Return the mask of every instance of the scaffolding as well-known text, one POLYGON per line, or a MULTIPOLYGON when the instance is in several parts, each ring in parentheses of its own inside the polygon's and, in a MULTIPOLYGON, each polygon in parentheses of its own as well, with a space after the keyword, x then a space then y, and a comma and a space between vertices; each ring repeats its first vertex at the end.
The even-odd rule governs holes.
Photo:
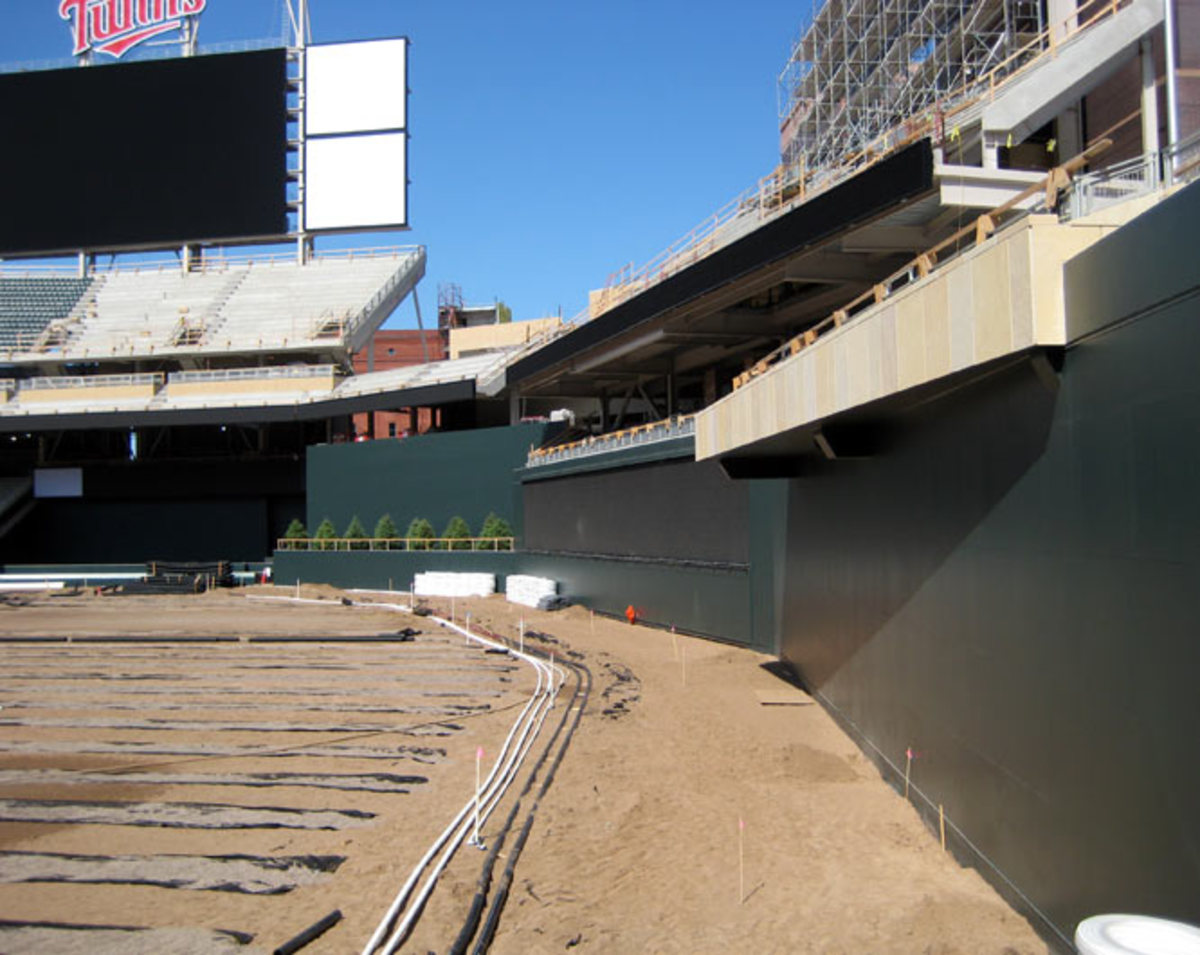
POLYGON ((779 80, 782 164, 814 170, 841 165, 846 157, 867 150, 871 144, 905 122, 934 111, 942 100, 983 76, 1018 69, 1024 59, 1019 52, 1040 53, 1038 39, 1045 35, 1042 5, 1038 0, 828 0, 811 15, 808 29, 795 44, 779 80))

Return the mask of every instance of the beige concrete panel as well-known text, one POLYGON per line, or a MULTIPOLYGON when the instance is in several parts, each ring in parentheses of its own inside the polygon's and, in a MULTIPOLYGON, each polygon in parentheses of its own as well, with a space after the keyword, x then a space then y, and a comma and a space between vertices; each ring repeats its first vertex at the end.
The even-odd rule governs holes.
POLYGON ((1066 262, 1112 232, 1113 227, 1099 226, 1059 225, 1055 223, 1038 223, 1033 236, 1031 289, 1035 314, 1035 335, 1039 344, 1066 344, 1065 306, 1063 296, 1063 268, 1066 262))
POLYGON ((981 363, 1010 352, 1012 348, 1010 313, 1009 258, 1007 241, 1000 241, 972 261, 970 270, 974 295, 975 350, 973 363, 981 363))
POLYGON ((926 341, 926 356, 925 363, 926 379, 949 373, 952 366, 952 340, 951 321, 948 302, 949 286, 945 280, 936 280, 921 291, 926 341))
POLYGON ((883 393, 892 393, 898 389, 897 318, 897 311, 894 306, 884 309, 879 319, 880 381, 883 393))
POLYGON ((831 348, 818 346, 813 349, 813 354, 817 387, 817 418, 831 413, 836 406, 836 397, 835 376, 833 355, 831 348))
POLYGON ((866 379, 869 373, 869 357, 867 353, 867 336, 863 333, 869 324, 865 322, 858 322, 849 326, 839 335, 835 344, 836 354, 836 366, 838 379, 837 406, 838 410, 854 406, 863 402, 866 391, 866 379))
POLYGON ((918 296, 909 294, 897 302, 895 310, 897 385, 902 389, 914 386, 926 380, 926 336, 923 303, 918 296))
POLYGON ((1009 241, 1009 272, 1011 315, 1011 342, 1014 350, 1022 350, 1035 344, 1034 313, 1032 295, 1032 266, 1033 230, 1023 229, 1009 241))
POLYGON ((523 345, 544 333, 554 330, 562 324, 560 318, 547 318, 455 329, 450 329, 449 346, 451 359, 457 359, 465 353, 473 353, 523 345))
POLYGON ((784 407, 785 420, 792 422, 802 422, 805 418, 803 379, 802 375, 798 374, 801 367, 799 363, 794 363, 786 369, 781 369, 780 376, 785 383, 786 397, 784 407))
POLYGON ((946 306, 949 335, 949 369, 955 371, 968 367, 975 359, 975 296, 970 263, 964 262, 949 267, 944 279, 946 286, 946 306))
POLYGON ((192 381, 172 382, 169 387, 170 395, 177 397, 204 396, 226 396, 250 394, 307 393, 332 391, 335 383, 333 375, 301 379, 275 378, 253 378, 211 381, 192 381))
POLYGON ((814 420, 818 415, 819 404, 818 400, 817 377, 815 370, 815 360, 813 352, 810 348, 797 364, 796 376, 800 379, 803 393, 803 405, 802 420, 807 421, 814 420))
POLYGON ((845 331, 834 335, 825 351, 830 352, 832 361, 834 390, 832 408, 837 411, 850 406, 850 355, 847 349, 843 347, 842 339, 845 331))
POLYGON ((116 385, 88 387, 84 386, 46 389, 29 389, 20 391, 21 404, 39 404, 65 402, 92 401, 101 402, 111 400, 150 399, 154 397, 156 390, 153 385, 116 385))

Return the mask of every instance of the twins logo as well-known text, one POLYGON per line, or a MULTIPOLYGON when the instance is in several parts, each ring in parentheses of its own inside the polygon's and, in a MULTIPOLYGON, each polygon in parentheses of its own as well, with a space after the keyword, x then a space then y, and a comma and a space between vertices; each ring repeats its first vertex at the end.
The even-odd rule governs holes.
POLYGON ((206 8, 207 0, 61 0, 59 12, 62 19, 71 21, 75 42, 73 53, 77 55, 94 50, 119 58, 131 48, 153 37, 181 28, 185 17, 199 15, 206 8))

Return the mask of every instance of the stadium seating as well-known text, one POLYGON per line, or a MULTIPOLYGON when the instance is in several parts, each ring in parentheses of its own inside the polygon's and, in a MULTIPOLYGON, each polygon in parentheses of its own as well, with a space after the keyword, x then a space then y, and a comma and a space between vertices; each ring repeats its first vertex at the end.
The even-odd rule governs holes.
POLYGON ((53 322, 63 321, 67 318, 91 285, 92 280, 59 276, 37 277, 0 277, 0 351, 31 351, 36 347, 47 327, 53 322))
POLYGON ((223 355, 285 349, 327 353, 358 347, 424 271, 424 249, 404 248, 377 254, 347 254, 318 258, 302 266, 290 258, 267 258, 237 262, 216 261, 199 270, 186 272, 173 263, 100 272, 93 278, 40 277, 0 278, 0 355, 13 364, 44 361, 48 354, 61 361, 223 355))

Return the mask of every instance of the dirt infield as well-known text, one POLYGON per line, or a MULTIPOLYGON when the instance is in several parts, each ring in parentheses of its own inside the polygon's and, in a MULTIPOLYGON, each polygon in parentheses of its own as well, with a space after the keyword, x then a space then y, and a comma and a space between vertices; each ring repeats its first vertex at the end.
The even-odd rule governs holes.
MULTIPOLYGON (((304 952, 360 951, 413 865, 473 790, 476 747, 494 754, 534 681, 529 669, 509 656, 487 654, 428 621, 389 610, 344 606, 339 591, 305 587, 305 605, 246 598, 293 595, 291 589, 262 588, 192 597, 40 597, 0 606, 5 664, 0 699, 0 949, 6 952, 268 952, 336 908, 345 918, 304 952), (420 630, 409 643, 385 639, 409 625, 420 630), (305 642, 253 642, 262 638, 299 637, 305 642)), ((534 820, 493 945, 495 952, 1044 952, 1047 948, 974 872, 960 867, 825 714, 764 669, 759 654, 592 617, 580 608, 542 614, 494 599, 457 602, 456 611, 513 638, 523 617, 535 644, 588 666, 595 685, 576 734, 534 820)), ((466 915, 485 854, 463 848, 443 877, 405 951, 447 951, 466 915)), ((490 844, 505 815, 503 804, 482 832, 490 844)))

